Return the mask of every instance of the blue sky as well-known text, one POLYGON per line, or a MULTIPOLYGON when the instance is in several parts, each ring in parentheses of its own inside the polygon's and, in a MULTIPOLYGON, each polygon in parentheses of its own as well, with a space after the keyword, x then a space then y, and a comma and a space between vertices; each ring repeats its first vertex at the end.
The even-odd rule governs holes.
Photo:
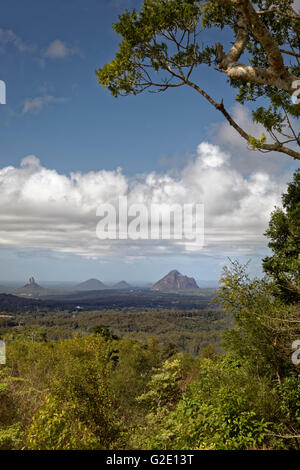
MULTIPOLYGON (((84 171, 101 167, 112 169, 120 165, 128 174, 160 168, 161 157, 188 152, 195 147, 204 136, 207 120, 218 119, 213 110, 206 106, 204 114, 202 100, 195 107, 195 93, 191 90, 175 90, 159 95, 148 94, 122 99, 113 99, 110 94, 99 87, 94 70, 112 59, 119 40, 112 28, 112 23, 123 10, 124 6, 140 2, 83 0, 42 2, 14 0, 5 4, 2 28, 12 30, 29 50, 22 53, 10 43, 1 54, 1 79, 7 82, 7 110, 1 109, 1 120, 4 124, 3 133, 5 148, 1 161, 5 164, 18 164, 21 156, 32 153, 40 155, 43 162, 48 163, 60 171, 80 170, 84 171), (49 95, 67 102, 48 104, 46 112, 21 114, 25 99, 49 95), (76 51, 62 59, 44 58, 43 51, 57 39, 76 51)), ((221 87, 224 80, 219 80, 217 86, 221 87)))
MULTIPOLYGON (((228 256, 253 260, 253 272, 259 272, 260 258, 266 253, 266 243, 261 236, 271 209, 280 199, 280 195, 296 166, 288 157, 252 155, 226 125, 216 111, 191 89, 181 88, 161 94, 145 94, 116 99, 98 85, 95 70, 113 58, 119 39, 110 25, 126 7, 138 6, 141 2, 126 0, 43 0, 12 0, 2 2, 0 32, 0 79, 7 83, 7 105, 0 105, 0 165, 3 190, 0 203, 0 255, 1 263, 0 280, 22 280, 32 275, 41 280, 82 280, 91 276, 110 281, 123 279, 153 281, 173 268, 200 279, 217 279, 228 256), (74 230, 74 205, 63 214, 61 200, 81 200, 90 202, 93 185, 103 184, 105 194, 113 188, 117 197, 119 184, 128 186, 131 196, 147 197, 149 201, 158 190, 166 192, 168 188, 197 191, 197 181, 190 176, 199 174, 199 193, 208 208, 208 235, 205 249, 193 254, 175 248, 159 251, 157 246, 117 245, 110 249, 97 248, 92 221, 78 204, 78 228, 74 230), (205 151, 212 152, 212 147, 198 147, 204 142, 213 145, 223 163, 216 167, 205 164, 205 151), (70 173, 80 175, 80 189, 76 194, 70 173), (89 226, 91 239, 84 238, 84 222, 89 226), (231 235, 227 232, 231 216, 235 230, 231 235), (262 202, 262 215, 255 215, 255 207, 262 202), (209 200, 212 193, 218 195, 220 203, 209 200), (216 240, 212 235, 212 226, 219 234, 216 240), (239 188, 234 194, 232 186, 234 180, 239 188), (239 197, 239 207, 231 209, 239 197), (46 186, 51 189, 40 197, 46 186), (227 211, 227 222, 221 214, 227 211), (55 208, 49 203, 55 201, 55 208)), ((234 104, 234 95, 222 74, 206 69, 200 74, 203 87, 218 99, 224 97, 225 103, 241 121, 249 121, 248 111, 234 104)), ((208 40, 213 42, 215 33, 211 31, 208 40)))

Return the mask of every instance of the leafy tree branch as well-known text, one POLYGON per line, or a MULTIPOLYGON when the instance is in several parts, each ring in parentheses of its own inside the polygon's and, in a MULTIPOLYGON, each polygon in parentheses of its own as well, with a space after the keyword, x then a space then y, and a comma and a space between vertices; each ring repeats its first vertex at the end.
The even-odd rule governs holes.
POLYGON ((127 11, 119 17, 119 22, 113 25, 116 32, 122 36, 122 41, 113 60, 96 71, 99 83, 110 90, 114 97, 122 95, 137 94, 147 90, 153 92, 163 92, 170 88, 174 88, 186 85, 194 89, 221 113, 253 150, 264 152, 276 151, 300 160, 300 133, 297 124, 300 114, 300 105, 297 100, 300 70, 300 15, 292 8, 293 0, 201 0, 144 0, 141 10, 127 11), (253 120, 264 126, 267 136, 252 136, 236 122, 222 101, 212 96, 201 86, 201 75, 197 69, 204 66, 213 67, 217 71, 225 74, 231 86, 238 89, 237 100, 243 104, 248 101, 255 101, 261 98, 263 105, 253 111, 253 120), (208 44, 206 32, 214 27, 215 35, 221 38, 214 45, 208 44), (231 30, 233 41, 227 53, 228 45, 224 40, 222 30, 231 30), (284 62, 287 55, 289 63, 284 62))

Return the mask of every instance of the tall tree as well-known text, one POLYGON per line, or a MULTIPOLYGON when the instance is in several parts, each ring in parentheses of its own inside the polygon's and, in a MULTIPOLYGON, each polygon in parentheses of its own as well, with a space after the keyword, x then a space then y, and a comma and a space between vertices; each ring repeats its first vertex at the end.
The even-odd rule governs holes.
POLYGON ((270 241, 268 245, 273 251, 272 255, 264 259, 263 263, 264 271, 273 278, 279 288, 281 297, 288 301, 299 301, 300 297, 300 169, 294 173, 293 181, 288 186, 287 191, 282 197, 283 209, 277 207, 272 215, 266 234, 270 241))
POLYGON ((141 10, 126 11, 113 26, 116 32, 123 37, 114 59, 96 72, 100 84, 110 90, 114 96, 140 93, 147 89, 161 92, 171 88, 187 85, 199 93, 224 116, 251 148, 264 152, 276 151, 300 160, 300 134, 297 129, 297 120, 300 115, 300 101, 297 97, 300 93, 300 15, 293 7, 293 0, 144 0, 141 10), (226 75, 231 86, 239 89, 236 98, 240 103, 262 99, 262 106, 258 106, 253 112, 254 121, 263 125, 268 135, 252 136, 235 121, 225 105, 223 99, 219 102, 207 93, 199 82, 200 75, 196 70, 203 66, 211 66, 226 75), (206 31, 212 27, 219 41, 212 45, 208 43, 206 31), (223 28, 232 32, 232 42, 221 42, 223 28))

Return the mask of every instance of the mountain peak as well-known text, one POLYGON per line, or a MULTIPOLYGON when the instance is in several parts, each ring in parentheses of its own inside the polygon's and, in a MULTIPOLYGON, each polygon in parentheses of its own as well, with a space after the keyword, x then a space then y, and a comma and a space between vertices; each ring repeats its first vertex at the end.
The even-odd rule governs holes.
POLYGON ((97 279, 93 278, 92 278, 81 283, 76 286, 76 290, 88 291, 89 290, 96 290, 105 289, 106 287, 102 282, 97 279))
POLYGON ((126 289, 130 289, 131 287, 125 280, 119 282, 112 287, 115 289, 121 289, 119 290, 126 289))
POLYGON ((33 276, 29 278, 28 283, 23 287, 30 288, 40 288, 40 287, 36 282, 33 276))
POLYGON ((194 278, 186 276, 182 274, 177 270, 172 270, 165 276, 152 286, 151 290, 161 291, 192 290, 199 289, 194 278))

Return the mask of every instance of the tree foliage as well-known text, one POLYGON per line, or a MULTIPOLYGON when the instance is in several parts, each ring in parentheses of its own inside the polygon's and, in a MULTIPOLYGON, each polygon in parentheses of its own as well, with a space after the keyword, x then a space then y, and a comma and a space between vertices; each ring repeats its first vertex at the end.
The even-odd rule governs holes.
POLYGON ((282 197, 283 208, 276 208, 272 215, 266 235, 270 240, 268 245, 273 251, 272 255, 265 258, 263 264, 265 272, 271 276, 274 280, 281 296, 287 301, 299 302, 300 294, 300 195, 300 169, 294 173, 293 181, 289 183, 287 191, 282 197))
MULTIPOLYGON (((143 343, 115 335, 106 324, 90 325, 90 334, 70 339, 49 340, 48 336, 36 326, 6 336, 7 346, 7 363, 0 371, 0 449, 224 449, 300 449, 300 385, 299 364, 293 359, 300 356, 300 350, 294 351, 295 340, 300 339, 300 312, 299 303, 286 294, 291 282, 296 287, 299 280, 299 225, 299 171, 283 196, 283 210, 272 215, 268 234, 274 254, 266 260, 269 273, 262 279, 248 277, 246 267, 234 261, 231 266, 224 268, 217 300, 227 315, 234 318, 234 326, 224 333, 224 352, 216 351, 212 344, 206 348, 202 341, 201 354, 194 350, 194 355, 178 351, 168 332, 168 341, 163 344, 155 337, 143 343)), ((212 324, 220 320, 213 309, 200 319, 205 323, 196 323, 193 311, 167 313, 178 323, 183 322, 199 332, 204 328, 210 339, 207 314, 212 324)), ((158 321, 159 314, 144 313, 140 328, 158 321)), ((131 318, 140 318, 136 312, 130 314, 131 318)), ((116 324, 122 321, 117 317, 116 324)), ((96 318, 99 323, 99 311, 96 318)))
POLYGON ((300 159, 300 136, 296 122, 300 115, 300 104, 297 99, 300 87, 300 14, 293 9, 293 0, 145 0, 140 10, 127 11, 119 17, 119 21, 113 25, 114 29, 122 38, 118 51, 112 61, 97 70, 98 81, 103 87, 107 87, 114 96, 142 93, 146 89, 160 92, 185 85, 193 88, 222 114, 248 144, 250 148, 265 152, 276 151, 286 154, 296 159, 300 159), (231 86, 238 89, 236 97, 240 103, 260 101, 260 105, 252 112, 254 121, 263 125, 266 132, 261 136, 252 136, 235 121, 226 108, 223 100, 209 95, 201 83, 201 67, 212 67, 225 74, 231 86), (212 44, 207 33, 212 28, 218 41, 212 44), (231 41, 226 37, 230 33, 231 41))
POLYGON ((281 382, 281 377, 297 371, 297 367, 291 362, 292 344, 294 340, 300 338, 300 311, 299 306, 285 304, 280 298, 274 297, 274 285, 266 279, 250 279, 245 267, 234 261, 231 268, 224 268, 218 299, 225 309, 231 312, 235 320, 235 327, 226 331, 224 337, 226 349, 235 355, 249 371, 249 374, 257 374, 281 382))

